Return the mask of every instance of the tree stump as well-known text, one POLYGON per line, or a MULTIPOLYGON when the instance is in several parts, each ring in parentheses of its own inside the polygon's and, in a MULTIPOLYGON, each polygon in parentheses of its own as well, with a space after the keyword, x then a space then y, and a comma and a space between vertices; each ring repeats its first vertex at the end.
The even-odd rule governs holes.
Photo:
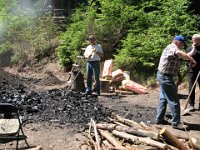
POLYGON ((101 92, 109 92, 110 88, 110 84, 109 86, 110 80, 102 79, 100 79, 100 86, 101 92))
POLYGON ((85 92, 85 90, 84 77, 82 73, 77 71, 73 71, 71 77, 73 84, 72 82, 72 87, 70 88, 74 91, 79 92, 85 92), (77 73, 79 73, 77 77, 76 78, 77 73))

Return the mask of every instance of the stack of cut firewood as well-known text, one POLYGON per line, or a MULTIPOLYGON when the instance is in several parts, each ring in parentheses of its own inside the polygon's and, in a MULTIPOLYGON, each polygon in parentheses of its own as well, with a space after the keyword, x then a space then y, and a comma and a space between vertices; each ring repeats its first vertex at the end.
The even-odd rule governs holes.
POLYGON ((109 122, 100 123, 96 124, 94 120, 91 119, 88 132, 85 134, 88 140, 81 144, 83 145, 87 145, 87 150, 153 150, 162 149, 177 150, 181 150, 200 149, 200 141, 196 138, 183 138, 181 139, 173 134, 167 129, 159 126, 147 126, 144 122, 138 123, 132 120, 124 118, 119 115, 112 113, 112 117, 109 122))

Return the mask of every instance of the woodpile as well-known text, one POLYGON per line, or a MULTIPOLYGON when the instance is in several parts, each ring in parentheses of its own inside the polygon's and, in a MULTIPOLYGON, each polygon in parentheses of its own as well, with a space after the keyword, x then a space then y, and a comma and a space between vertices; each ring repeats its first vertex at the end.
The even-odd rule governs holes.
POLYGON ((138 123, 132 120, 124 118, 119 115, 112 113, 112 118, 109 118, 110 122, 98 123, 96 124, 92 117, 91 119, 88 132, 85 134, 89 141, 85 141, 81 146, 88 150, 158 150, 162 149, 167 150, 183 150, 200 149, 199 141, 197 138, 181 139, 177 136, 170 132, 168 129, 151 126, 146 125, 144 122, 138 123), (87 146, 87 148, 84 147, 87 146))

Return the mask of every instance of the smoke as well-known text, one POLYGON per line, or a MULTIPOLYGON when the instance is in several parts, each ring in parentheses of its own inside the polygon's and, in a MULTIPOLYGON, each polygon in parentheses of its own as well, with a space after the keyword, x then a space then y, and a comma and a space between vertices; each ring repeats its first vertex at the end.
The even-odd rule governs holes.
POLYGON ((5 45, 5 43, 9 41, 5 35, 5 34, 9 33, 10 27, 15 25, 15 21, 22 19, 25 21, 27 16, 27 20, 28 18, 33 17, 36 19, 37 19, 46 13, 46 11, 51 11, 53 8, 53 0, 11 0, 7 0, 4 5, 4 9, 0 10, 0 60, 0 66, 2 66, 7 65, 10 61, 11 56, 13 53, 9 52, 11 51, 4 46, 1 45, 5 45), (8 53, 5 53, 5 51, 8 51, 8 53))
POLYGON ((44 11, 48 10, 52 10, 53 8, 53 0, 35 0, 37 1, 29 0, 21 0, 18 4, 19 8, 20 8, 18 12, 17 9, 13 8, 15 9, 15 13, 16 15, 20 15, 23 11, 23 15, 32 16, 32 15, 37 16, 39 16, 44 15, 44 11))
POLYGON ((1 44, 3 40, 4 34, 8 32, 6 28, 8 28, 8 24, 11 25, 13 20, 13 18, 17 18, 17 20, 21 19, 22 16, 23 18, 30 17, 39 17, 45 14, 45 10, 49 10, 53 8, 52 6, 53 6, 52 0, 14 0, 7 0, 0 6, 3 8, 4 6, 4 9, 2 9, 0 11, 0 44, 1 44))

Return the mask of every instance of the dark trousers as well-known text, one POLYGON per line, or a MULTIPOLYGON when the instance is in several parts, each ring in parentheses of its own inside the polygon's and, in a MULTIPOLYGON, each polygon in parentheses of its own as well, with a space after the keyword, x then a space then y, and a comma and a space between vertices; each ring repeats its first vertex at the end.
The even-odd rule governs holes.
POLYGON ((87 79, 86 86, 87 86, 86 89, 86 93, 89 94, 92 92, 92 79, 93 73, 95 78, 95 83, 94 92, 95 92, 100 95, 100 62, 98 61, 90 61, 88 62, 87 63, 87 76, 86 81, 87 79))
MULTIPOLYGON (((188 73, 189 81, 189 93, 191 91, 192 87, 194 84, 198 74, 198 72, 190 72, 188 73)), ((196 84, 193 90, 189 99, 189 104, 193 106, 195 105, 195 94, 196 84)), ((200 77, 199 77, 197 82, 200 87, 200 77)))

